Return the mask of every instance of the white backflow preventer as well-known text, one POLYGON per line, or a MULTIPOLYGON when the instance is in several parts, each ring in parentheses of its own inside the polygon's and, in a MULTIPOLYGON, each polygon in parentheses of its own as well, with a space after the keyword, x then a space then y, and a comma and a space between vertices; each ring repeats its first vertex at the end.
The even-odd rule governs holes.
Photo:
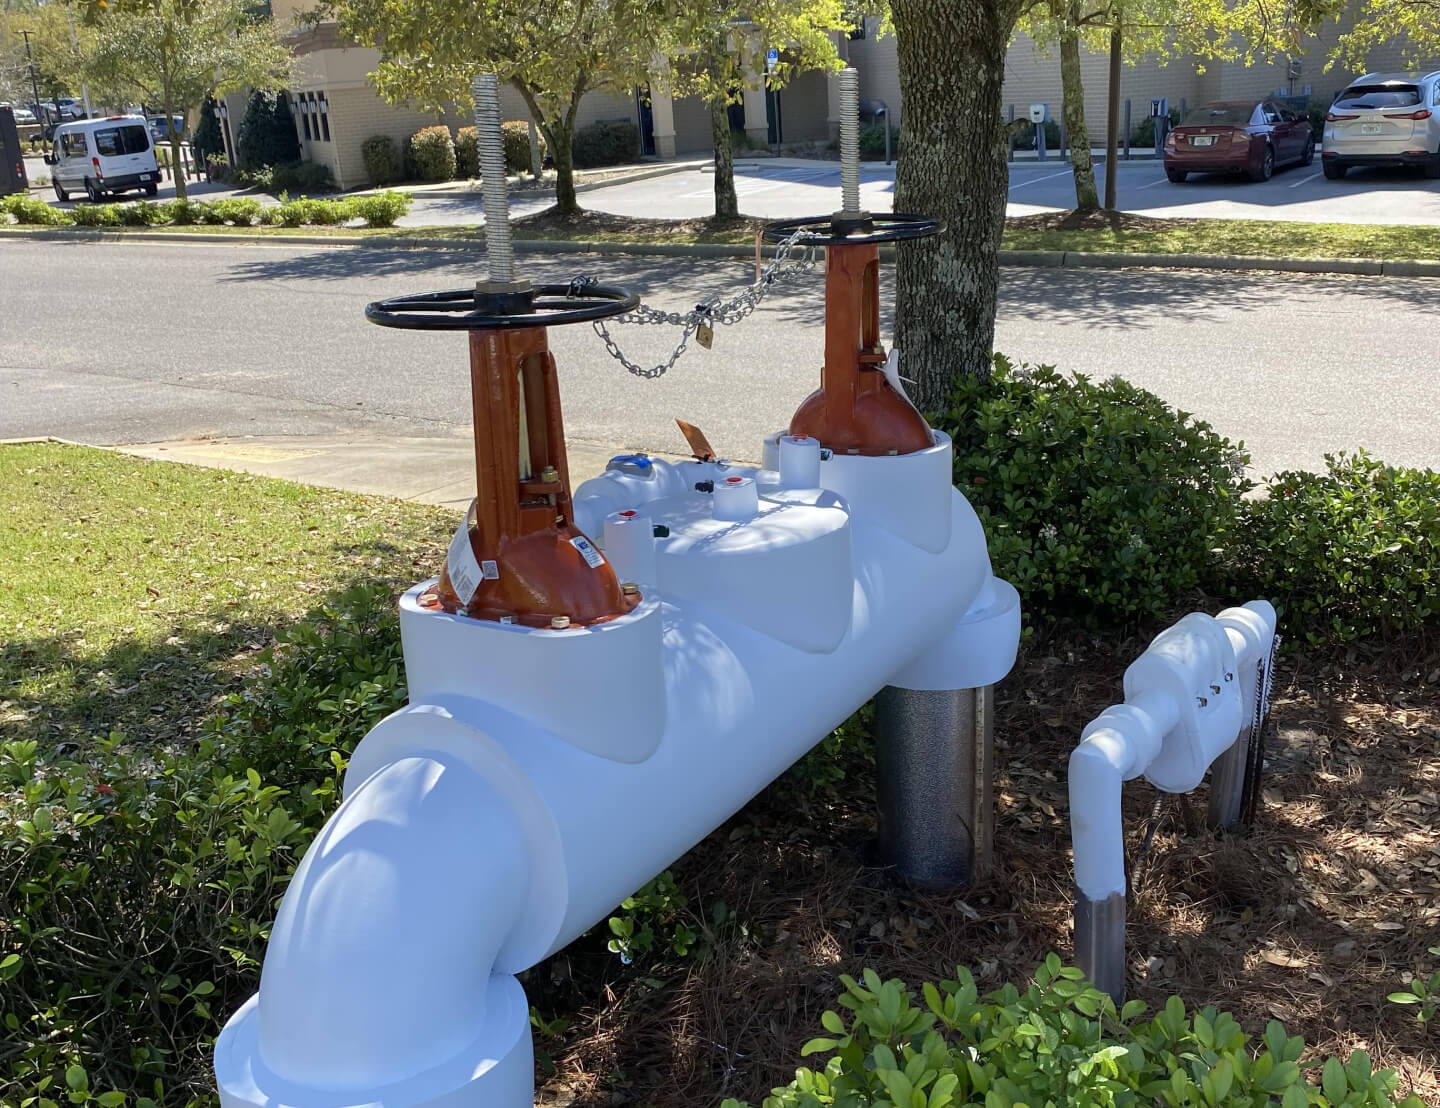
POLYGON ((1186 792, 1198 786, 1213 764, 1211 812, 1217 824, 1236 822, 1247 753, 1266 717, 1276 635, 1276 612, 1268 602, 1259 600, 1220 612, 1218 617, 1193 612, 1158 636, 1124 674, 1125 702, 1107 709, 1084 729, 1081 742, 1069 759, 1069 799, 1076 882, 1075 937, 1077 960, 1095 984, 1118 1000, 1123 992, 1125 961, 1124 929, 1126 883, 1121 802, 1122 783, 1143 775, 1162 792, 1186 792))
POLYGON ((216 1049, 217 1079, 225 1108, 458 1105, 521 1108, 534 1098, 528 1007, 514 975, 567 944, 739 808, 884 685, 975 689, 1001 678, 1013 664, 1019 635, 1018 596, 991 574, 981 527, 971 507, 949 484, 951 443, 937 432, 932 453, 889 458, 829 457, 776 440, 780 471, 627 457, 576 491, 577 516, 607 538, 607 554, 621 576, 655 584, 640 608, 614 622, 559 631, 489 623, 419 607, 420 585, 401 600, 402 635, 412 703, 375 727, 354 753, 345 782, 345 799, 297 869, 275 923, 258 993, 230 1020, 216 1049), (753 489, 753 506, 730 508, 694 485, 753 489))

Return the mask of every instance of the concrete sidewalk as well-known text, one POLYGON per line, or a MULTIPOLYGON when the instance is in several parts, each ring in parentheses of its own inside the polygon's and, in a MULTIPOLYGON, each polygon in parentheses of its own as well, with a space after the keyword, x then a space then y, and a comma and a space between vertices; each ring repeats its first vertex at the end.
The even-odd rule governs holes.
MULTIPOLYGON (((321 437, 313 436, 212 439, 190 439, 118 446, 118 451, 140 457, 219 468, 447 507, 461 513, 476 494, 474 444, 468 436, 422 437, 359 435, 321 437)), ((572 490, 585 480, 602 472, 610 458, 627 450, 622 446, 569 441, 567 451, 572 490)), ((653 455, 679 461, 677 456, 653 455)))

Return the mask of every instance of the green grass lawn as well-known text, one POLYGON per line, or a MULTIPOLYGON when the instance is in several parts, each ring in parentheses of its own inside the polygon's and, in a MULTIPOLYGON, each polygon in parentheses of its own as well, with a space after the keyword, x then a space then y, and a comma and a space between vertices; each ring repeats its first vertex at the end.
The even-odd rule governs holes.
POLYGON ((1440 227, 1393 225, 1385 226, 1250 220, 1197 219, 1180 221, 1165 220, 1163 224, 1181 224, 1154 230, 1120 230, 1088 229, 1072 231, 1006 229, 1002 245, 1005 249, 1145 253, 1184 253, 1309 258, 1348 258, 1390 260, 1440 260, 1440 227))
POLYGON ((385 581, 401 587, 436 572, 454 520, 439 509, 212 469, 148 461, 113 452, 54 444, 0 446, 0 567, 0 628, 0 739, 39 739, 43 750, 116 730, 139 740, 170 741, 199 725, 213 701, 230 687, 245 659, 270 643, 274 632, 317 604, 326 594, 362 581, 385 581))
MULTIPOLYGON (((1345 258, 1383 260, 1440 260, 1440 227, 1397 225, 1361 225, 1250 220, 1195 219, 1158 221, 1156 230, 1044 230, 1007 228, 1002 243, 1004 249, 1086 252, 1192 253, 1287 258, 1345 258)), ((666 227, 666 221, 650 221, 650 226, 613 231, 586 227, 535 229, 516 224, 513 233, 517 240, 588 241, 644 244, 715 243, 752 246, 754 232, 745 228, 697 229, 693 220, 666 227)), ((238 235, 262 237, 286 235, 353 238, 400 237, 453 242, 484 242, 483 230, 466 226, 380 228, 312 227, 240 227, 222 226, 154 227, 165 232, 238 235)), ((106 228, 108 232, 143 235, 153 230, 148 228, 106 228)))

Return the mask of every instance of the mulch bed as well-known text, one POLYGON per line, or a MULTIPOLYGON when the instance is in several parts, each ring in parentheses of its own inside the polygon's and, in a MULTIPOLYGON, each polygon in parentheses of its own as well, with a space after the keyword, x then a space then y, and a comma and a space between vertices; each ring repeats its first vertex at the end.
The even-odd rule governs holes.
POLYGON ((544 232, 665 235, 700 235, 741 230, 751 232, 761 229, 770 221, 744 216, 733 218, 710 217, 686 220, 660 219, 627 216, 583 209, 574 213, 562 213, 554 206, 534 215, 514 220, 513 227, 526 232, 544 232))
MULTIPOLYGON (((525 975, 527 992, 544 1014, 577 1013, 563 1036, 538 1041, 557 1067, 539 1102, 551 1105, 715 1105, 730 1095, 758 1104, 771 1087, 787 1081, 837 992, 837 975, 867 968, 917 984, 970 966, 983 986, 1022 979, 1051 949, 1070 955, 1072 892, 1064 764, 1084 724, 1121 696, 1120 677, 1149 636, 1123 640, 1072 630, 1031 642, 998 693, 998 826, 994 875, 974 889, 942 896, 897 886, 874 854, 873 778, 864 752, 844 760, 845 780, 818 791, 792 771, 676 864, 673 871, 700 921, 722 900, 737 914, 707 951, 657 964, 623 967, 596 933, 525 975)), ((1277 674, 1264 802, 1253 827, 1231 835, 1206 830, 1204 788, 1188 796, 1163 796, 1142 780, 1126 784, 1127 848, 1130 852, 1129 993, 1155 1008, 1176 992, 1192 1007, 1211 1005, 1233 1012, 1253 1036, 1277 1017, 1321 1054, 1366 1049, 1429 1103, 1440 1103, 1440 1050, 1409 1009, 1386 1002, 1406 970, 1430 972, 1438 959, 1425 951, 1440 942, 1440 678, 1433 650, 1415 648, 1406 657, 1372 660, 1288 654, 1277 674)))

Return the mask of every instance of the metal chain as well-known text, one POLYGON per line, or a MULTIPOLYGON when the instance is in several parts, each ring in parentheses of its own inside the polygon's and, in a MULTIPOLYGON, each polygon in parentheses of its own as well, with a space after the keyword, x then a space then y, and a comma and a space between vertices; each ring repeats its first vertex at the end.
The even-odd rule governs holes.
MULTIPOLYGON (((594 331, 604 341, 607 351, 633 375, 646 379, 658 378, 668 372, 687 349, 690 339, 701 326, 733 325, 751 314, 774 286, 793 282, 813 269, 818 259, 816 247, 804 240, 824 237, 809 228, 800 228, 779 242, 773 259, 762 271, 756 281, 730 300, 720 301, 712 297, 698 304, 692 311, 684 313, 662 311, 642 305, 630 312, 614 317, 613 322, 639 324, 666 324, 682 328, 681 340, 667 360, 650 368, 641 367, 627 358, 611 335, 604 319, 593 322, 594 331)), ((597 283, 595 277, 586 275, 573 279, 568 292, 575 297, 597 283)))

